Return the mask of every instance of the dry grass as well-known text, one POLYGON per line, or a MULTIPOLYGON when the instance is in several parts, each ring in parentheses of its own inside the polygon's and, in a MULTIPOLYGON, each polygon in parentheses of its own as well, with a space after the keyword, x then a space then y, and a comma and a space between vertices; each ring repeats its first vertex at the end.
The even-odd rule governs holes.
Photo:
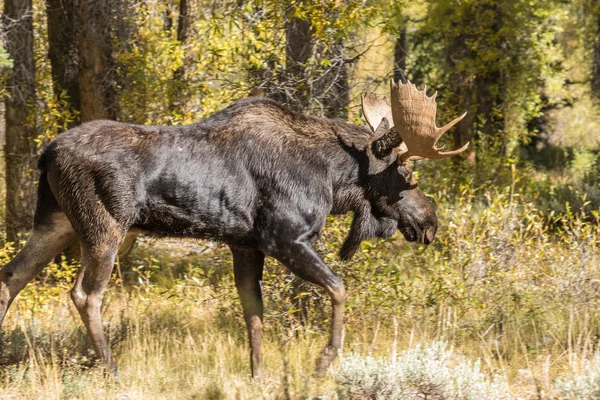
MULTIPOLYGON (((101 368, 93 367, 92 354, 86 350, 88 343, 76 314, 66 295, 48 303, 34 314, 22 309, 13 310, 6 324, 6 331, 11 332, 5 340, 22 345, 23 357, 21 362, 3 367, 0 388, 0 398, 33 398, 56 399, 72 398, 193 399, 238 399, 291 397, 298 398, 301 394, 331 391, 331 383, 314 381, 311 377, 313 363, 324 339, 318 335, 305 334, 299 337, 275 337, 267 330, 265 342, 266 376, 262 382, 251 381, 249 374, 246 343, 242 321, 230 319, 221 312, 220 306, 237 307, 233 304, 204 303, 191 300, 166 299, 158 293, 132 294, 120 289, 113 289, 108 296, 105 320, 119 367, 119 383, 105 376, 101 368)), ((195 296, 210 298, 210 289, 203 293, 200 288, 195 296)))
MULTIPOLYGON (((335 260, 335 252, 347 229, 347 220, 332 220, 317 247, 328 263, 345 278, 349 294, 344 350, 357 354, 389 356, 420 344, 442 339, 453 346, 454 352, 474 361, 480 358, 483 373, 501 375, 508 381, 513 398, 536 399, 577 398, 558 390, 557 378, 567 381, 587 371, 599 348, 600 328, 600 225, 579 220, 575 212, 558 217, 544 214, 512 187, 478 194, 466 187, 460 195, 437 192, 442 227, 435 243, 427 248, 407 244, 399 238, 364 244, 360 254, 348 265, 335 260)), ((231 259, 225 247, 148 240, 141 242, 121 270, 106 297, 105 324, 120 370, 119 383, 105 377, 101 368, 95 366, 87 337, 66 293, 75 268, 64 265, 51 265, 43 279, 24 291, 7 316, 0 346, 0 398, 21 398, 240 399, 293 399, 338 396, 332 377, 319 381, 312 378, 314 362, 327 339, 329 306, 322 293, 311 288, 298 295, 290 276, 278 265, 269 261, 265 274, 264 289, 266 304, 264 351, 266 375, 263 381, 251 381, 244 325, 231 277, 231 259), (300 303, 308 306, 307 317, 295 311, 300 303)))

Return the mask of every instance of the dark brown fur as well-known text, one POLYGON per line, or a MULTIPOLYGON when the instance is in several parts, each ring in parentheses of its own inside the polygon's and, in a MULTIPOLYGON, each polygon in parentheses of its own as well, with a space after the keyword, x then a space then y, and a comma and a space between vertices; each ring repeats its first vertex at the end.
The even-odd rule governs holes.
POLYGON ((17 293, 60 251, 78 237, 81 243, 82 267, 78 274, 72 296, 99 356, 111 369, 115 367, 102 330, 100 304, 111 273, 116 252, 128 230, 139 230, 165 236, 205 238, 228 243, 234 255, 234 271, 248 329, 253 375, 259 374, 262 307, 260 283, 265 255, 276 258, 301 278, 325 288, 333 302, 332 336, 318 363, 318 373, 323 373, 340 347, 346 293, 342 282, 313 249, 312 242, 322 229, 328 214, 354 213, 354 222, 339 255, 349 260, 363 240, 374 237, 389 237, 399 229, 409 241, 432 242, 437 226, 437 220, 429 202, 418 188, 409 166, 396 164, 396 150, 372 152, 372 144, 381 134, 337 120, 319 119, 292 112, 270 100, 254 98, 240 101, 200 123, 188 126, 162 127, 140 126, 108 121, 93 121, 61 134, 48 147, 39 160, 41 176, 33 231, 25 247, 0 273, 0 322, 17 293))

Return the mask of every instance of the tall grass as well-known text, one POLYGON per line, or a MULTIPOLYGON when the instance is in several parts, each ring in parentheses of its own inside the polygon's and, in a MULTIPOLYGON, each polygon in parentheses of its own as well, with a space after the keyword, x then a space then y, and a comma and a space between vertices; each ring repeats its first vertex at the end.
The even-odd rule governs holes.
MULTIPOLYGON (((190 299, 183 300, 167 299, 154 290, 148 290, 143 295, 114 288, 108 296, 105 315, 106 329, 119 364, 119 381, 106 377, 102 368, 95 366, 88 340, 66 295, 50 301, 35 314, 26 312, 18 307, 9 319, 3 344, 4 365, 1 370, 0 397, 57 399, 68 398, 99 398, 180 399, 261 398, 289 394, 295 396, 317 388, 322 383, 311 380, 313 363, 324 340, 316 334, 300 338, 279 337, 267 333, 265 342, 266 378, 263 382, 253 382, 248 375, 248 358, 243 326, 239 320, 229 318, 219 307, 235 307, 232 301, 218 305, 190 299)), ((210 290, 194 289, 194 297, 205 299, 211 297, 210 290)))
MULTIPOLYGON (((446 342, 482 380, 500 377, 506 381, 510 398, 586 398, 594 387, 600 366, 595 362, 600 334, 600 226, 573 208, 560 215, 538 209, 538 202, 512 180, 504 187, 448 186, 435 194, 441 226, 435 242, 427 248, 405 243, 400 237, 364 243, 359 254, 349 263, 338 262, 335 255, 347 229, 348 218, 332 218, 317 245, 325 260, 343 277, 349 292, 343 354, 389 360, 401 359, 403 352, 437 340, 446 342)), ((296 284, 284 267, 268 260, 263 287, 266 304, 264 348, 265 379, 251 381, 244 325, 232 278, 231 258, 224 246, 187 242, 143 240, 116 273, 105 303, 105 326, 120 369, 119 381, 106 377, 94 358, 86 336, 66 293, 76 268, 65 264, 52 266, 18 298, 6 319, 0 344, 0 398, 187 398, 210 399, 298 398, 350 396, 332 376, 339 376, 341 366, 336 363, 329 377, 321 381, 312 378, 314 363, 327 338, 329 303, 320 289, 296 284)))

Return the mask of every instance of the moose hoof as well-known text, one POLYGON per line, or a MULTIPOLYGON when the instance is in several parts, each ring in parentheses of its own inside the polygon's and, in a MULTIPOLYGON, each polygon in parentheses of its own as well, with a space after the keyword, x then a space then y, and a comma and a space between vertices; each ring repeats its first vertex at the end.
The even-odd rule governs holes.
POLYGON ((338 353, 338 348, 331 346, 327 346, 321 353, 316 365, 315 372, 315 376, 318 378, 323 378, 328 368, 336 357, 338 353))
MULTIPOLYGON (((102 369, 104 377, 108 379, 112 380, 117 383, 120 383, 120 380, 118 370, 116 363, 113 363, 115 362, 111 360, 108 362, 103 362, 98 366, 102 369)), ((100 359, 99 362, 101 362, 100 359)))

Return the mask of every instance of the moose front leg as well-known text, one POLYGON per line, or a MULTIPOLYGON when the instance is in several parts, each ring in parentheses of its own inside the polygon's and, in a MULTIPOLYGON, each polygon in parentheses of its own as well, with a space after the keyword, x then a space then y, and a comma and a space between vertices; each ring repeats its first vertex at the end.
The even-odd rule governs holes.
POLYGON ((332 303, 331 336, 329 343, 321 353, 316 365, 315 374, 320 377, 324 375, 327 369, 336 356, 341 346, 346 291, 342 281, 323 261, 308 241, 297 241, 276 247, 268 254, 276 258, 285 265, 296 275, 300 278, 324 288, 330 296, 332 303))
POLYGON ((264 260, 264 254, 257 250, 240 250, 231 248, 233 254, 235 282, 239 295, 243 310, 249 338, 252 376, 257 379, 261 374, 261 347, 263 307, 261 288, 264 260))

